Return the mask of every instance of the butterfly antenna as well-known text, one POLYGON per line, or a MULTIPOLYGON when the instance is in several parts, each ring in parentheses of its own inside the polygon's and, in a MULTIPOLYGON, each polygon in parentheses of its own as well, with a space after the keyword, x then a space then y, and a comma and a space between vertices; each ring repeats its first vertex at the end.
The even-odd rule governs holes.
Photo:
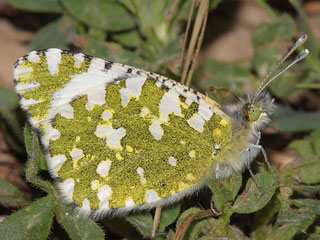
POLYGON ((283 70, 279 73, 277 74, 268 81, 269 78, 271 74, 273 74, 286 59, 299 47, 307 40, 307 35, 305 34, 303 34, 296 42, 294 45, 284 57, 271 69, 263 80, 259 87, 254 95, 252 103, 253 101, 254 103, 256 99, 259 95, 272 81, 283 73, 296 63, 300 61, 308 55, 309 51, 306 49, 297 56, 294 61, 290 64, 283 70))

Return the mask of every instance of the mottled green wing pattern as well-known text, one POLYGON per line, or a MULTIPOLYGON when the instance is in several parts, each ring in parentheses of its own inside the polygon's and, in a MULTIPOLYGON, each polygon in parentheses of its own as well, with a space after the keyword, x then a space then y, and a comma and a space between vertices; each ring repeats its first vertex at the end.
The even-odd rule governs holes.
POLYGON ((79 53, 73 53, 56 49, 50 49, 43 51, 31 52, 16 63, 15 70, 16 89, 21 98, 20 104, 27 111, 31 125, 40 130, 42 143, 46 151, 47 164, 53 177, 57 177, 62 194, 67 201, 75 203, 83 213, 101 215, 113 212, 124 212, 137 208, 146 208, 163 205, 176 201, 185 195, 193 192, 203 185, 219 161, 220 149, 227 145, 230 139, 231 132, 227 117, 220 109, 219 105, 200 94, 162 76, 119 64, 106 61, 79 53))

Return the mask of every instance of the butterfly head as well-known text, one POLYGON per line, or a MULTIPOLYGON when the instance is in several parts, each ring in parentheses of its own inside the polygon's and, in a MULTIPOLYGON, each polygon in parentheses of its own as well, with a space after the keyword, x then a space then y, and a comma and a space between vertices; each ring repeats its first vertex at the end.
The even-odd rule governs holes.
POLYGON ((270 117, 272 114, 275 108, 274 99, 267 92, 263 92, 260 96, 255 99, 255 101, 251 100, 250 96, 248 100, 244 105, 243 104, 242 111, 244 118, 249 124, 251 126, 258 130, 266 126, 270 121, 270 117))

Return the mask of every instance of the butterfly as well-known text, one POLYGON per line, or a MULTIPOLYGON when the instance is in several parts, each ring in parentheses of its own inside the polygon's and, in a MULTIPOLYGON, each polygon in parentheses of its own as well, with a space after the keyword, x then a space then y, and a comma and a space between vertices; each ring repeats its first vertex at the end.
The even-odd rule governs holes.
POLYGON ((69 203, 73 203, 81 213, 95 217, 125 214, 132 210, 147 209, 167 205, 178 201, 202 188, 213 178, 228 178, 233 172, 242 171, 250 166, 253 159, 261 152, 266 156, 264 149, 259 143, 262 129, 271 121, 270 117, 275 108, 274 99, 264 91, 270 82, 309 53, 306 49, 285 69, 273 77, 268 79, 278 66, 299 46, 307 39, 304 34, 285 57, 269 73, 256 92, 245 100, 241 99, 239 103, 222 106, 208 97, 186 86, 158 74, 78 53, 53 48, 31 52, 17 61, 14 68, 15 88, 20 97, 21 108, 26 112, 29 124, 39 133, 50 175, 56 180, 62 198, 69 203))

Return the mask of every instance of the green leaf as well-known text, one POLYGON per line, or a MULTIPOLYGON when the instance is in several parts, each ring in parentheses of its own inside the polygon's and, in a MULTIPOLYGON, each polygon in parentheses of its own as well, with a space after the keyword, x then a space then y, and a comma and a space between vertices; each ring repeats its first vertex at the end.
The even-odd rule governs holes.
POLYGON ((237 195, 242 183, 242 174, 238 172, 238 173, 233 174, 230 178, 224 179, 213 179, 208 185, 212 192, 213 196, 214 205, 216 209, 220 212, 224 212, 224 208, 226 203, 228 202, 232 203, 234 199, 237 195))
POLYGON ((254 214, 252 221, 252 225, 249 227, 254 230, 253 231, 251 235, 252 239, 263 240, 267 237, 266 236, 270 231, 270 223, 274 221, 274 217, 276 216, 279 211, 281 206, 280 204, 279 195, 275 194, 264 208, 254 214))
POLYGON ((181 224, 183 220, 191 214, 195 214, 201 211, 201 209, 194 207, 192 208, 190 208, 183 212, 180 216, 177 222, 177 227, 181 224))
POLYGON ((272 9, 270 5, 268 5, 268 3, 264 0, 255 0, 256 3, 259 4, 259 5, 264 11, 268 13, 268 14, 273 20, 277 20, 278 18, 278 16, 275 10, 272 9))
POLYGON ((6 141, 13 149, 19 153, 24 154, 23 143, 23 137, 22 133, 23 119, 24 119, 22 114, 19 110, 19 103, 17 94, 11 90, 0 86, 0 126, 3 134, 4 134, 6 141))
POLYGON ((29 202, 28 198, 25 194, 21 192, 14 186, 8 182, 0 178, 0 190, 1 188, 0 195, 0 203, 5 206, 15 207, 19 207, 27 205, 29 202))
POLYGON ((183 240, 191 240, 198 239, 199 235, 206 226, 210 224, 210 223, 208 219, 195 219, 197 220, 193 220, 184 236, 183 240))
POLYGON ((76 214, 74 210, 71 206, 66 206, 64 203, 60 202, 56 211, 56 216, 58 221, 63 227, 66 231, 72 240, 104 240, 105 236, 104 232, 92 219, 84 217, 79 214, 76 214))
POLYGON ((270 234, 268 239, 290 239, 294 236, 297 231, 304 231, 312 224, 316 217, 312 209, 308 208, 293 209, 283 206, 280 210, 277 219, 274 230, 270 234))
POLYGON ((273 229, 271 233, 268 233, 268 235, 266 237, 267 240, 275 240, 273 239, 281 240, 285 240, 292 239, 296 233, 296 226, 292 224, 287 224, 280 227, 273 229))
POLYGON ((26 150, 28 154, 28 156, 31 156, 32 151, 36 151, 38 152, 37 155, 38 156, 37 163, 37 167, 43 170, 48 170, 45 158, 42 150, 39 144, 36 147, 36 149, 32 149, 32 135, 33 133, 31 127, 27 122, 24 129, 24 137, 26 150))
POLYGON ((92 27, 90 27, 88 31, 88 37, 91 38, 92 38, 103 41, 106 39, 107 35, 107 33, 103 30, 92 27))
POLYGON ((203 73, 202 80, 206 83, 200 87, 203 89, 207 89, 212 86, 216 86, 228 88, 236 88, 239 92, 243 92, 242 90, 246 84, 250 83, 254 80, 254 76, 247 70, 241 67, 234 63, 220 62, 216 60, 210 60, 203 63, 201 67, 203 73))
POLYGON ((280 50, 278 46, 267 46, 269 47, 261 48, 255 50, 253 60, 254 67, 260 78, 263 79, 277 61, 280 54, 280 50))
POLYGON ((37 12, 60 13, 61 11, 62 13, 62 9, 60 5, 58 0, 9 0, 9 4, 16 8, 26 11, 37 12))
POLYGON ((303 183, 309 184, 313 184, 320 183, 320 157, 319 157, 315 159, 309 159, 304 161, 304 163, 299 166, 298 171, 298 175, 300 179, 303 183))
POLYGON ((257 48, 265 44, 271 44, 269 43, 273 41, 278 37, 288 39, 294 37, 296 30, 295 23, 293 19, 288 14, 284 14, 283 16, 272 23, 265 23, 261 24, 256 28, 255 29, 253 35, 253 44, 255 48, 257 48))
POLYGON ((228 225, 229 224, 225 222, 225 219, 220 218, 218 219, 214 219, 214 218, 210 220, 210 224, 206 227, 204 232, 203 237, 199 238, 199 240, 223 239, 234 239, 249 240, 249 238, 245 236, 245 234, 238 228, 234 226, 228 225))
POLYGON ((308 18, 305 13, 302 6, 300 1, 294 0, 289 0, 289 1, 294 8, 298 14, 300 18, 298 19, 300 23, 299 26, 301 30, 301 32, 306 33, 308 36, 308 41, 306 42, 306 46, 310 51, 310 55, 315 59, 319 58, 318 57, 319 51, 319 45, 317 40, 316 39, 310 26, 308 18))
POLYGON ((296 111, 290 108, 278 106, 273 116, 272 127, 279 131, 284 132, 299 132, 312 130, 319 127, 320 117, 320 112, 308 112, 296 111))
POLYGON ((257 186, 254 181, 250 178, 243 193, 239 196, 237 198, 232 208, 234 212, 241 213, 250 213, 255 212, 259 210, 265 206, 270 200, 274 193, 277 187, 277 183, 273 176, 266 172, 255 175, 257 181, 261 187, 261 191, 257 186))
POLYGON ((168 235, 167 233, 167 237, 166 240, 174 240, 175 231, 174 233, 174 231, 170 229, 168 235))
POLYGON ((33 50, 43 49, 50 48, 57 48, 66 49, 69 43, 70 43, 75 39, 76 33, 75 29, 76 21, 72 18, 68 16, 63 16, 57 20, 50 23, 39 29, 35 35, 30 45, 30 49, 33 50))
POLYGON ((315 214, 320 215, 320 200, 316 199, 292 199, 294 200, 290 200, 290 203, 300 208, 308 208, 312 210, 315 214))
POLYGON ((119 2, 115 0, 107 0, 109 1, 101 0, 61 0, 61 2, 71 15, 88 25, 98 29, 113 31, 121 31, 130 29, 135 26, 135 22, 133 18, 119 2))
POLYGON ((159 230, 165 230, 163 229, 173 223, 178 216, 180 211, 180 204, 175 204, 175 205, 163 208, 161 212, 161 215, 159 225, 159 230))
POLYGON ((40 240, 47 239, 52 223, 54 210, 53 212, 53 201, 50 195, 40 199, 28 206, 18 211, 7 217, 4 221, 0 223, 0 235, 2 239, 29 240, 40 240))
POLYGON ((117 62, 125 64, 139 68, 147 69, 146 64, 146 62, 140 57, 136 54, 130 51, 123 49, 120 45, 113 43, 107 43, 103 41, 88 37, 87 53, 90 55, 114 62, 117 62))
POLYGON ((133 214, 125 217, 125 219, 135 227, 140 233, 144 238, 150 237, 152 232, 153 224, 153 219, 150 213, 142 213, 138 214, 133 214))
MULTIPOLYGON (((205 226, 209 224, 209 221, 206 219, 194 219, 190 224, 187 230, 184 234, 184 240, 190 240, 197 239, 201 231, 205 226)), ((189 215, 191 215, 195 214, 201 211, 199 208, 190 208, 188 209, 182 213, 177 222, 177 230, 179 226, 189 215)))
POLYGON ((303 91, 303 89, 299 87, 298 88, 299 84, 307 84, 315 80, 311 77, 309 68, 308 66, 300 65, 296 64, 294 67, 280 76, 275 80, 268 86, 273 95, 277 96, 279 98, 287 98, 295 96, 299 94, 303 91))
POLYGON ((136 30, 132 30, 126 32, 115 34, 114 33, 113 38, 119 42, 124 46, 129 47, 137 47, 140 43, 142 40, 140 36, 138 31, 136 30))
POLYGON ((314 154, 314 153, 311 142, 308 140, 295 140, 289 144, 289 147, 294 150, 303 158, 309 158, 313 156, 314 154))
POLYGON ((147 36, 151 34, 155 34, 160 39, 164 42, 168 41, 170 39, 169 32, 169 22, 165 21, 172 2, 172 0, 153 1, 147 0, 130 0, 130 4, 125 0, 120 1, 129 6, 131 11, 138 17, 139 21, 140 28, 143 34, 147 36))
POLYGON ((310 138, 311 138, 311 142, 314 152, 316 155, 320 155, 320 128, 317 129, 311 133, 310 138))
MULTIPOLYGON (((39 161, 41 158, 42 151, 41 153, 40 146, 38 136, 35 130, 33 130, 32 133, 26 133, 32 135, 31 138, 31 143, 29 142, 30 140, 30 136, 26 138, 29 143, 27 144, 27 148, 29 148, 30 154, 29 153, 29 158, 27 162, 25 173, 26 180, 31 183, 45 191, 49 193, 49 194, 53 194, 55 192, 54 187, 52 183, 46 180, 44 180, 39 177, 38 178, 39 166, 40 166, 39 161)), ((28 129, 25 131, 28 132, 28 129)), ((30 126, 29 129, 31 129, 30 126)))

